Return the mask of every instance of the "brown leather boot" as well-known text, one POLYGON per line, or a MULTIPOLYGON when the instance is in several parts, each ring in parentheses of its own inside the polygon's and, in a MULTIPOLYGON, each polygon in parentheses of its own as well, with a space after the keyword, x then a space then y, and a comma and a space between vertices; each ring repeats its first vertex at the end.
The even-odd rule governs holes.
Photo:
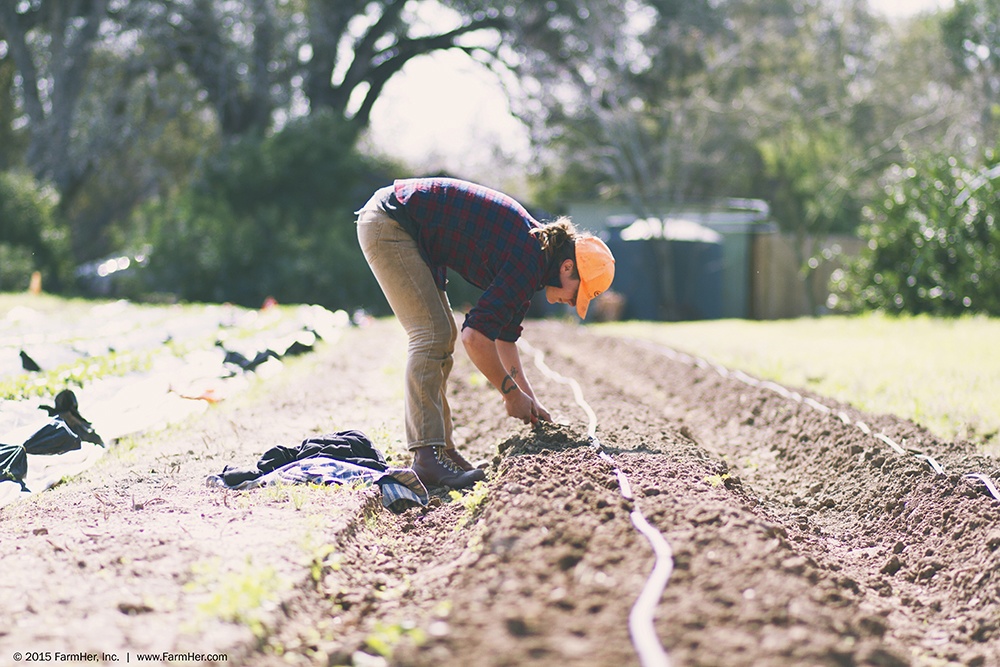
POLYGON ((444 447, 444 454, 451 459, 453 463, 465 471, 471 471, 479 468, 463 457, 461 453, 455 448, 444 447))
POLYGON ((423 484, 429 488, 443 486, 454 489, 459 489, 471 486, 477 481, 485 479, 484 471, 477 469, 466 471, 453 462, 447 455, 443 446, 425 446, 413 450, 414 455, 412 468, 423 484))

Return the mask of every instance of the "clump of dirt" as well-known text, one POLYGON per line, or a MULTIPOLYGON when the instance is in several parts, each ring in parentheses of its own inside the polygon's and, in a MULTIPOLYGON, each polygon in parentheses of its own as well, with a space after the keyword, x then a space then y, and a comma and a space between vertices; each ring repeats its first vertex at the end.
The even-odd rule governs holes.
POLYGON ((675 569, 656 609, 655 636, 675 665, 1000 665, 1000 525, 997 502, 965 474, 976 470, 997 478, 996 461, 979 457, 969 443, 942 443, 916 425, 887 415, 868 415, 799 389, 799 400, 705 365, 689 364, 642 343, 596 336, 589 328, 558 322, 529 322, 524 335, 550 368, 577 381, 597 417, 596 440, 589 437, 587 417, 566 385, 544 374, 523 350, 534 388, 558 422, 532 428, 505 417, 499 397, 459 351, 449 394, 461 447, 469 459, 487 461, 487 483, 464 494, 437 494, 428 505, 396 515, 381 507, 376 491, 298 487, 234 492, 205 488, 203 479, 228 464, 246 465, 274 443, 293 444, 312 434, 354 428, 367 432, 392 461, 407 462, 400 440, 405 340, 395 322, 379 321, 290 364, 282 375, 177 427, 144 435, 128 448, 119 445, 93 469, 43 494, 0 510, 5 534, 0 549, 5 568, 0 656, 19 651, 156 651, 225 653, 232 664, 453 665, 639 665, 628 617, 654 566, 653 550, 630 520, 636 509, 668 540, 675 569), (946 472, 940 475, 916 453, 934 458, 946 472), (875 434, 906 444, 902 455, 875 434), (624 493, 616 470, 627 478, 631 493, 624 493))

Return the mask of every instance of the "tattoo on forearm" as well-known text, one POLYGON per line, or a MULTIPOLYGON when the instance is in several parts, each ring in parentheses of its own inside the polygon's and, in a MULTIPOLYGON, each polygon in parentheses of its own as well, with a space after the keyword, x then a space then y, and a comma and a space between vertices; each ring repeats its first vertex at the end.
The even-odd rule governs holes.
POLYGON ((513 375, 507 374, 504 378, 501 385, 501 392, 505 395, 517 389, 517 385, 512 376, 513 375))

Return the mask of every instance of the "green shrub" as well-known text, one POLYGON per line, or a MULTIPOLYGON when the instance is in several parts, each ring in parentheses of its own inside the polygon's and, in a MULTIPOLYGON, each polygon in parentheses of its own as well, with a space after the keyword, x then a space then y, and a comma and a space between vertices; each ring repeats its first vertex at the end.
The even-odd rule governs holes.
POLYGON ((20 291, 28 288, 31 274, 36 270, 41 272, 44 287, 57 289, 66 280, 71 262, 67 233, 64 225, 60 225, 56 213, 57 198, 53 190, 40 184, 28 174, 17 171, 0 172, 0 291, 20 291))
POLYGON ((290 125, 270 138, 241 140, 219 154, 192 187, 168 199, 143 207, 141 224, 152 247, 149 269, 151 291, 176 293, 182 299, 196 301, 228 301, 255 308, 269 295, 284 303, 316 303, 331 308, 385 310, 385 301, 358 246, 354 213, 378 187, 391 183, 390 169, 357 155, 340 121, 330 116, 316 114, 290 125))
POLYGON ((0 242, 0 291, 24 291, 29 285, 30 276, 35 269, 33 253, 28 246, 16 245, 5 242, 0 242))
POLYGON ((1000 164, 990 155, 985 168, 962 167, 954 157, 938 157, 894 169, 895 180, 886 190, 886 198, 864 209, 865 224, 860 231, 868 246, 860 257, 833 275, 831 305, 838 309, 851 311, 878 310, 887 312, 952 316, 967 313, 1000 314, 1000 202, 1000 164))

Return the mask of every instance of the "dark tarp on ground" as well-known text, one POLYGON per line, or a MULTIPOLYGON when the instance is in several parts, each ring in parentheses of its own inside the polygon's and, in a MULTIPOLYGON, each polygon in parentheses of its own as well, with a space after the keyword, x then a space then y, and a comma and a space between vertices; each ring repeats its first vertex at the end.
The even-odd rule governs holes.
POLYGON ((23 445, 14 445, 0 444, 0 480, 9 480, 18 482, 23 490, 26 490, 23 480, 27 472, 27 458, 25 449, 23 445))
MULTIPOLYGON (((60 391, 56 396, 53 407, 47 406, 39 406, 57 421, 63 422, 80 441, 90 442, 103 447, 104 443, 102 438, 93 429, 91 423, 82 417, 78 410, 78 401, 74 393, 68 389, 60 391)), ((29 446, 28 451, 33 454, 54 453, 59 452, 33 451, 29 446)), ((79 441, 73 449, 79 449, 79 441)))
POLYGON ((38 455, 53 455, 81 449, 82 440, 61 417, 53 417, 51 421, 43 426, 25 441, 24 446, 27 453, 38 455))
POLYGON ((22 490, 28 491, 23 481, 27 473, 27 454, 38 455, 56 455, 81 449, 84 441, 104 447, 103 440, 93 429, 90 423, 79 414, 77 398, 71 390, 62 390, 55 398, 55 406, 39 406, 51 416, 51 420, 33 433, 24 443, 16 445, 0 444, 0 480, 10 480, 20 483, 22 490))

